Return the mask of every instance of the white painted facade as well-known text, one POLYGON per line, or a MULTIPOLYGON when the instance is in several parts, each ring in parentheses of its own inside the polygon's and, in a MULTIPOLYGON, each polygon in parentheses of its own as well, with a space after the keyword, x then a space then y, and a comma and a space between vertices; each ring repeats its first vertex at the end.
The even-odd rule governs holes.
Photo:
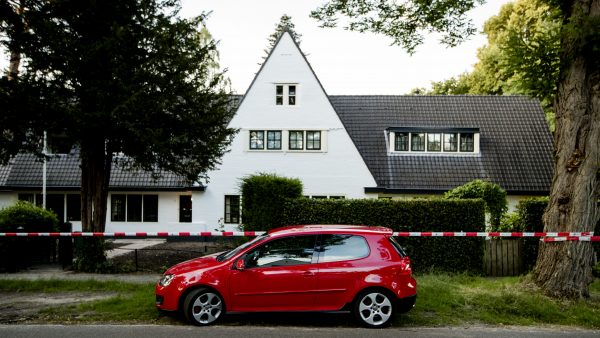
MULTIPOLYGON (((220 220, 224 218, 224 203, 225 195, 239 195, 240 178, 257 173, 272 173, 287 177, 298 178, 303 182, 304 195, 339 196, 346 198, 364 198, 377 196, 367 196, 364 192, 364 187, 375 187, 376 183, 315 75, 289 34, 285 33, 279 41, 252 83, 229 126, 239 130, 232 143, 230 152, 223 157, 221 166, 209 174, 210 179, 204 192, 193 192, 193 224, 201 224, 204 228, 198 230, 211 230, 217 227, 220 220), (321 150, 289 150, 288 131, 321 131, 321 150), (264 131, 282 131, 281 142, 281 150, 250 150, 250 131, 264 131), (276 86, 278 85, 296 85, 296 105, 287 105, 284 96, 284 104, 276 105, 276 86)), ((224 224, 227 230, 237 229, 239 223, 224 224)))

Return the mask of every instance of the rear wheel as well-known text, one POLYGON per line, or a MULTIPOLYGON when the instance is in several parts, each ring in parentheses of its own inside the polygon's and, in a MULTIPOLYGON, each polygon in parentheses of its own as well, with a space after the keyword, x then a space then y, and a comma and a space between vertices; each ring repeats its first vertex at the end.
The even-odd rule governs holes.
POLYGON ((359 294, 359 295, 356 299, 354 306, 354 314, 361 325, 374 328, 383 327, 390 325, 394 312, 394 308, 392 300, 387 293, 379 290, 368 290, 359 294))
POLYGON ((225 310, 224 302, 219 294, 209 289, 201 288, 191 292, 186 296, 183 307, 183 312, 186 319, 194 325, 209 325, 214 323, 224 314, 225 310))

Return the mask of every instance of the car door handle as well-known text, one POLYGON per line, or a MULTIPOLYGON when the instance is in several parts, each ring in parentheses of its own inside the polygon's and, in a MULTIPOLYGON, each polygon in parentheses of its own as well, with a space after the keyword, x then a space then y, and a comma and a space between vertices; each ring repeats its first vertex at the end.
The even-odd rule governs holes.
POLYGON ((315 275, 315 273, 310 271, 305 271, 303 274, 304 277, 314 277, 315 275))

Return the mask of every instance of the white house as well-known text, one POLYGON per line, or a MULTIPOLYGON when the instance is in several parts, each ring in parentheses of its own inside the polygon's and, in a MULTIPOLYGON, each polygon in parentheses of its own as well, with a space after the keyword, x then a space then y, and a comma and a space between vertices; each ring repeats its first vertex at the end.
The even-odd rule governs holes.
MULTIPOLYGON (((239 184, 242 177, 257 173, 271 173, 301 179, 305 195, 314 198, 403 198, 426 195, 436 195, 475 179, 485 179, 500 184, 508 193, 511 208, 520 198, 548 194, 553 171, 552 140, 539 102, 522 96, 328 96, 290 33, 283 33, 240 102, 236 114, 228 126, 240 130, 218 169, 209 173, 209 181, 194 185, 168 172, 157 181, 145 172, 127 172, 113 166, 108 206, 107 231, 210 231, 223 226, 227 231, 236 229, 243 217, 240 207, 239 184)), ((49 207, 57 211, 62 220, 74 222, 75 230, 80 229, 78 196, 80 177, 78 153, 58 155, 49 162, 49 207)), ((0 207, 21 198, 39 202, 41 197, 41 164, 30 155, 17 155, 8 166, 0 166, 0 207)))

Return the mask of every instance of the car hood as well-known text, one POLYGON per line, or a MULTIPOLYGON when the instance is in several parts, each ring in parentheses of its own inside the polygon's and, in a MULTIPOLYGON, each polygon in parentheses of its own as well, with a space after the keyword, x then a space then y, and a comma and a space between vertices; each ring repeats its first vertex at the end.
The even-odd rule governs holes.
POLYGON ((194 271, 203 270, 223 263, 216 260, 216 256, 219 254, 213 254, 206 256, 197 258, 183 262, 173 266, 166 271, 165 274, 173 274, 177 275, 184 274, 194 271))

